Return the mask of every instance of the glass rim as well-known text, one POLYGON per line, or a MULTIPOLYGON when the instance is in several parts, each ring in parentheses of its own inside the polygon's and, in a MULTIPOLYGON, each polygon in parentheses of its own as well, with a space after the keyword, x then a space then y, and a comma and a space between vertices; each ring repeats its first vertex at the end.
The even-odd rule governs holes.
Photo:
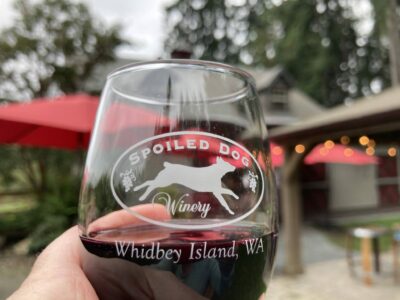
MULTIPOLYGON (((111 81, 113 78, 124 75, 125 73, 155 69, 161 69, 168 66, 187 68, 193 67, 199 70, 219 73, 223 74, 227 74, 243 82, 244 83, 244 87, 237 91, 229 95, 208 99, 208 103, 213 102, 231 102, 243 97, 245 93, 250 87, 256 90, 255 80, 251 74, 237 67, 222 63, 204 60, 186 59, 161 59, 159 60, 154 60, 132 63, 116 69, 109 73, 107 77, 107 82, 111 81)), ((126 93, 122 93, 126 97, 134 100, 151 104, 160 104, 165 105, 165 103, 160 103, 159 101, 140 99, 131 95, 127 95, 126 93)), ((176 105, 176 103, 170 103, 167 105, 176 105)))
POLYGON ((219 72, 225 72, 235 74, 244 80, 255 86, 255 80, 251 74, 237 67, 222 63, 218 62, 204 60, 188 59, 162 59, 158 60, 153 60, 138 62, 131 63, 124 66, 118 68, 112 71, 107 75, 107 80, 113 77, 132 70, 135 69, 142 69, 153 68, 157 65, 190 65, 219 72))

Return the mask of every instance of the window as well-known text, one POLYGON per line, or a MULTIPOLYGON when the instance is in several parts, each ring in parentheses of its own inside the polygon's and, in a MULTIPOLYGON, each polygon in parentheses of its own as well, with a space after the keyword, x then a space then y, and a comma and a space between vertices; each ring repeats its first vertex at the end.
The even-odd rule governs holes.
POLYGON ((268 90, 268 99, 270 109, 283 111, 288 110, 288 90, 289 88, 285 81, 281 79, 278 80, 272 84, 268 90))
POLYGON ((275 88, 271 89, 270 99, 271 103, 271 108, 278 110, 287 110, 288 108, 288 93, 287 89, 274 87, 275 88))

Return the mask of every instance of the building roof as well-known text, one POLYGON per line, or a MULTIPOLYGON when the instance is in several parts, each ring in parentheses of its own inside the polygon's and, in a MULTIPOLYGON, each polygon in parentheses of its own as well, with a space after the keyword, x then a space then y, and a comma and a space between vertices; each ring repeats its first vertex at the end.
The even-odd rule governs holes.
POLYGON ((291 88, 288 92, 288 105, 287 109, 283 111, 270 109, 264 111, 264 119, 266 124, 270 126, 281 126, 298 122, 302 120, 319 114, 325 111, 325 108, 320 105, 315 101, 307 95, 300 90, 296 88, 291 88))
POLYGON ((246 72, 250 73, 254 78, 256 83, 257 90, 262 90, 267 88, 271 86, 279 76, 284 76, 289 85, 292 86, 292 81, 289 77, 281 66, 274 66, 276 67, 268 68, 243 68, 246 72))
POLYGON ((372 132, 378 133, 393 130, 400 130, 400 87, 387 89, 380 94, 363 98, 353 102, 351 105, 342 105, 326 111, 305 120, 291 124, 287 126, 276 128, 270 131, 270 136, 275 142, 286 144, 292 144, 303 141, 337 137, 344 134, 354 134, 372 132))
POLYGON ((326 110, 314 100, 299 89, 295 88, 293 78, 280 66, 276 66, 271 68, 245 68, 244 70, 251 74, 254 78, 256 82, 256 86, 259 93, 261 95, 278 81, 282 80, 288 85, 288 106, 286 110, 273 110, 270 108, 264 112, 264 118, 267 125, 272 126, 280 126, 290 124, 320 113, 326 110))
POLYGON ((84 90, 88 92, 95 93, 100 93, 104 86, 106 82, 107 76, 109 74, 113 71, 117 69, 126 65, 134 63, 139 62, 138 60, 127 59, 123 59, 119 58, 119 59, 105 63, 99 64, 95 67, 90 76, 88 80, 84 83, 84 90))

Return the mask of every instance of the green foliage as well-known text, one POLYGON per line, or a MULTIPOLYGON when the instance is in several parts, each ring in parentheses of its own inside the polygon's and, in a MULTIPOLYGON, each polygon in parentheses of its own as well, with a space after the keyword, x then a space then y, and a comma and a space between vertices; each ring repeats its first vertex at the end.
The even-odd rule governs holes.
POLYGON ((55 239, 69 227, 69 224, 67 220, 64 216, 58 216, 46 215, 42 222, 36 226, 34 231, 30 234, 31 242, 29 246, 29 253, 36 253, 41 251, 50 243, 55 239))
POLYGON ((3 181, 3 186, 14 186, 13 189, 27 187, 31 190, 36 204, 30 211, 2 214, 0 218, 0 235, 5 236, 8 244, 28 236, 31 240, 30 251, 35 252, 40 250, 66 229, 77 222, 78 201, 83 157, 83 153, 66 151, 43 149, 32 149, 11 146, 0 148, 3 154, 9 151, 7 155, 13 159, 9 161, 0 160, 0 175, 6 175, 0 177, 3 181), (10 184, 5 185, 8 180, 10 184))
POLYGON ((356 32, 355 27, 357 20, 354 15, 351 7, 347 6, 340 1, 326 1, 309 0, 305 1, 289 1, 274 10, 274 14, 281 20, 291 20, 286 22, 280 21, 285 36, 275 42, 275 49, 276 55, 272 60, 284 65, 287 69, 298 81, 299 87, 324 104, 328 106, 339 104, 348 98, 354 98, 371 93, 370 86, 373 79, 388 77, 383 68, 385 59, 375 35, 361 36, 356 32))
POLYGON ((119 204, 115 201, 111 191, 108 187, 109 186, 110 178, 108 175, 103 175, 95 185, 90 184, 92 183, 87 182, 87 184, 82 186, 82 191, 81 200, 79 208, 79 224, 86 228, 90 223, 99 217, 105 215, 114 211, 120 209, 119 204))
POLYGON ((181 0, 170 6, 167 10, 169 23, 174 26, 166 43, 166 50, 170 52, 175 49, 184 48, 189 48, 197 58, 235 63, 239 62, 241 58, 248 56, 245 46, 249 44, 255 37, 255 23, 259 20, 256 16, 262 10, 264 5, 262 1, 250 1, 254 4, 248 4, 241 6, 230 5, 227 1, 213 0, 191 0, 189 1, 181 0))
MULTIPOLYGON (((346 248, 347 244, 347 231, 353 228, 360 227, 371 227, 384 228, 388 230, 388 233, 384 235, 379 238, 379 245, 381 251, 390 251, 392 244, 392 234, 391 230, 400 225, 400 218, 386 218, 384 219, 378 219, 347 223, 339 226, 340 230, 332 231, 326 231, 324 232, 331 241, 342 248, 346 248)), ((360 251, 360 239, 354 238, 352 246, 353 250, 360 251)))
POLYGON ((6 239, 6 245, 11 244, 20 240, 28 236, 31 230, 35 223, 35 218, 25 212, 19 212, 17 213, 13 213, 1 214, 0 219, 0 236, 5 237, 6 239))
POLYGON ((17 173, 10 171, 14 169, 16 164, 22 163, 20 160, 20 154, 17 147, 13 146, 2 146, 0 149, 0 157, 5 158, 0 160, 0 182, 2 186, 10 186, 13 182, 17 181, 17 173))
POLYGON ((376 0, 371 0, 371 3, 374 9, 375 29, 376 30, 380 32, 386 32, 387 28, 387 15, 388 1, 376 0))
POLYGON ((32 213, 35 219, 34 223, 36 225, 30 236, 32 241, 30 245, 30 252, 36 252, 42 250, 49 243, 63 232, 69 227, 77 223, 78 202, 80 181, 80 176, 65 176, 60 172, 52 174, 48 191, 42 200, 32 213))
MULTIPOLYGON (((216 60, 225 62, 250 64, 267 67, 278 64, 284 66, 296 80, 298 87, 326 106, 331 106, 342 103, 347 99, 351 99, 370 94, 388 85, 389 79, 388 56, 387 49, 381 42, 383 36, 378 23, 370 33, 363 33, 356 30, 360 20, 354 14, 355 8, 351 1, 329 0, 288 0, 281 3, 277 1, 244 1, 243 5, 237 6, 233 5, 236 1, 193 0, 189 1, 180 0, 168 8, 169 23, 173 27, 166 43, 166 51, 170 51, 174 48, 185 47, 191 49, 195 58, 216 60), (371 85, 378 87, 371 90, 371 85)), ((385 5, 380 4, 375 16, 381 18, 385 5)))
MULTIPOLYGON (((22 100, 62 93, 74 93, 82 91, 84 82, 97 64, 114 59, 114 49, 124 43, 119 34, 119 26, 109 28, 94 18, 86 6, 76 1, 68 0, 43 0, 37 1, 15 0, 16 20, 12 26, 0 33, 0 100, 22 100)), ((0 190, 30 190, 37 204, 32 211, 2 214, 0 218, 0 233, 9 243, 29 236, 32 240, 31 251, 38 251, 67 228, 77 222, 77 208, 83 158, 84 153, 44 149, 24 148, 16 146, 1 146, 0 151, 0 190)))
POLYGON ((108 28, 94 18, 84 4, 69 0, 42 0, 38 2, 23 0, 16 0, 15 5, 17 15, 15 23, 0 34, 0 98, 5 98, 17 100, 46 96, 61 92, 68 93, 81 91, 83 81, 90 73, 96 64, 114 59, 114 48, 124 42, 119 35, 117 26, 108 28))

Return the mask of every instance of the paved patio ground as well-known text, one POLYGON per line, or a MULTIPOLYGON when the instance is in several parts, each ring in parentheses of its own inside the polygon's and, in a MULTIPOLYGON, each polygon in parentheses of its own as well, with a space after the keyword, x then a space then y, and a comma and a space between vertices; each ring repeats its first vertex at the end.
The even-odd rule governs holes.
POLYGON ((278 246, 278 251, 276 260, 275 273, 271 281, 267 296, 267 300, 330 300, 338 299, 345 300, 381 300, 385 299, 396 300, 400 300, 400 283, 395 284, 393 279, 392 258, 391 253, 384 253, 381 258, 381 267, 382 271, 380 275, 374 276, 372 286, 368 286, 363 283, 361 276, 361 268, 356 269, 356 277, 351 277, 346 261, 344 249, 332 244, 323 233, 310 227, 304 227, 302 230, 302 257, 305 264, 305 270, 304 274, 294 277, 285 276, 282 272, 284 260, 285 246, 282 240, 278 246))
MULTIPOLYGON (((304 226, 302 230, 301 246, 302 258, 305 265, 309 265, 314 263, 332 260, 343 259, 344 261, 346 255, 344 249, 334 244, 320 231, 308 226, 304 226)), ((284 263, 285 249, 285 245, 283 239, 278 240, 278 247, 276 260, 275 264, 275 268, 278 274, 282 271, 284 263)))
MULTIPOLYGON (((393 281, 390 268, 385 268, 384 273, 378 277, 374 278, 372 287, 365 285, 360 278, 354 278, 350 276, 346 262, 342 259, 336 259, 323 262, 313 263, 308 265, 305 273, 300 276, 292 277, 277 275, 272 279, 267 295, 267 300, 339 300, 400 300, 400 282, 396 285, 393 281)), ((385 258, 390 259, 387 255, 385 258)))

